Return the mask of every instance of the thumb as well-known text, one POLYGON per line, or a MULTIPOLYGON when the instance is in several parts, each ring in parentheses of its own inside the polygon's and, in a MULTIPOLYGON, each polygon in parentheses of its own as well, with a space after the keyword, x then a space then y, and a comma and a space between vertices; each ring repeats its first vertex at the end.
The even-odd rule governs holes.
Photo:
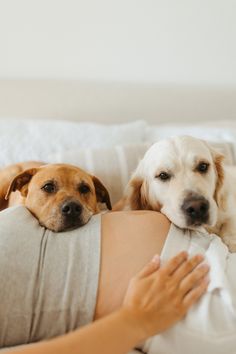
POLYGON ((145 277, 150 275, 154 272, 159 269, 160 265, 160 259, 159 255, 156 254, 148 264, 144 266, 142 270, 138 273, 138 277, 140 278, 145 277))

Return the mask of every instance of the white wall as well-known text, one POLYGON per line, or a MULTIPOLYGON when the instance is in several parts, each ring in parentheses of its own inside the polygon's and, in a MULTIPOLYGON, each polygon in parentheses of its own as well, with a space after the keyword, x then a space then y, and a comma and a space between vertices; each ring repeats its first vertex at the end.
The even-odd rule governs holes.
POLYGON ((231 0, 0 0, 0 78, 48 78, 109 81, 150 82, 161 84, 236 86, 236 0, 231 0))
POLYGON ((231 119, 236 119, 236 0, 0 0, 0 118, 23 117, 92 120, 109 122, 145 119, 152 122, 183 121, 197 121, 231 119))

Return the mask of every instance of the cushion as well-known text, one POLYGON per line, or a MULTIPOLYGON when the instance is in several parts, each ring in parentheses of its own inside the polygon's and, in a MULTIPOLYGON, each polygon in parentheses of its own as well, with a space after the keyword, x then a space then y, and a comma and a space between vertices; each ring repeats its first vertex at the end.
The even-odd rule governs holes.
POLYGON ((147 141, 154 142, 161 139, 175 135, 190 135, 205 140, 219 143, 224 142, 230 142, 236 145, 236 122, 232 120, 223 120, 221 121, 209 121, 198 123, 194 123, 190 124, 186 122, 176 124, 172 123, 165 124, 149 125, 146 127, 146 131, 145 140, 147 141))
POLYGON ((78 123, 74 122, 49 120, 21 120, 0 120, 0 166, 22 161, 33 160, 45 160, 46 156, 54 152, 61 152, 70 149, 93 147, 109 147, 120 144, 135 143, 139 143, 144 140, 146 123, 143 121, 139 121, 123 124, 114 124, 110 125, 90 123, 78 123))

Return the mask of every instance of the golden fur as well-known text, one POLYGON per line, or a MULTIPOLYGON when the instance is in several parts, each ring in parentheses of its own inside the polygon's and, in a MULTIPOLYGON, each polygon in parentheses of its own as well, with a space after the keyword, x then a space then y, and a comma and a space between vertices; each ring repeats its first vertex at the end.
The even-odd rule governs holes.
POLYGON ((110 197, 108 191, 98 178, 89 174, 78 167, 66 164, 44 164, 40 162, 29 162, 9 166, 0 171, 0 211, 8 207, 21 204, 25 205, 38 220, 40 224, 54 231, 62 231, 83 225, 89 220, 91 216, 99 211, 98 203, 106 203, 107 208, 111 209, 110 197))

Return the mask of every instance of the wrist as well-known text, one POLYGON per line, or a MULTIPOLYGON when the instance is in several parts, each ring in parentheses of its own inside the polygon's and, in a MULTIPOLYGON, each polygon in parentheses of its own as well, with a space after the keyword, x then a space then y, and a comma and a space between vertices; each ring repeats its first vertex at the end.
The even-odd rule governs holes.
POLYGON ((138 313, 131 309, 124 307, 123 307, 118 311, 119 315, 122 319, 122 321, 126 324, 127 328, 133 335, 136 344, 141 341, 146 340, 149 336, 149 335, 141 318, 142 317, 138 315, 138 313))

